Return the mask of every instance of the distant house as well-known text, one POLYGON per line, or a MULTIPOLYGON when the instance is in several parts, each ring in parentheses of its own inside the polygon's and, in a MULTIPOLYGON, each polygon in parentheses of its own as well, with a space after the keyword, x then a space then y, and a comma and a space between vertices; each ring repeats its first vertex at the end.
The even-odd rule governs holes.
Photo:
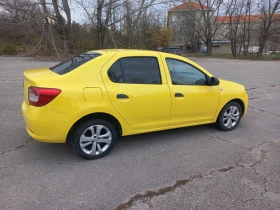
POLYGON ((190 51, 195 52, 200 50, 201 46, 201 42, 199 38, 199 35, 195 29, 195 20, 202 20, 201 16, 203 11, 209 8, 212 13, 214 10, 204 5, 204 10, 202 10, 200 4, 192 1, 188 1, 178 6, 171 8, 168 12, 167 26, 173 30, 172 46, 177 47, 181 50, 186 51, 190 51))
MULTIPOLYGON (((250 53, 256 53, 259 49, 259 39, 261 35, 261 31, 263 15, 259 14, 252 14, 245 16, 246 15, 234 16, 215 16, 216 20, 220 25, 215 37, 215 41, 217 44, 218 48, 213 50, 214 52, 225 53, 231 53, 230 44, 231 43, 230 38, 230 24, 236 25, 238 26, 237 35, 237 42, 241 43, 245 43, 245 47, 243 44, 239 45, 240 49, 239 49, 242 54, 246 49, 250 53), (242 36, 244 29, 244 23, 245 25, 245 42, 242 36), (247 42, 248 36, 247 31, 249 27, 249 32, 250 36, 249 39, 249 43, 247 42)), ((271 51, 269 50, 275 51, 279 51, 280 47, 280 40, 268 39, 264 51, 264 52, 271 51)), ((279 21, 274 21, 270 29, 280 28, 280 14, 276 14, 273 16, 275 20, 279 19, 279 21)))
MULTIPOLYGON (((173 30, 172 47, 177 47, 185 52, 195 52, 200 51, 204 47, 205 49, 205 44, 200 37, 204 35, 195 28, 195 24, 200 24, 196 21, 204 21, 201 13, 210 10, 210 15, 214 10, 204 5, 202 10, 199 3, 191 1, 189 1, 175 7, 171 8, 168 12, 167 26, 173 30)), ((229 16, 214 16, 212 21, 216 21, 219 27, 212 41, 213 46, 212 51, 214 53, 231 53, 230 28, 229 26, 230 22, 234 24, 238 24, 238 43, 245 43, 245 48, 242 44, 238 46, 241 53, 246 49, 250 52, 257 52, 258 50, 259 38, 261 34, 260 29, 261 27, 262 15, 258 14, 253 14, 249 16, 231 16, 231 22, 229 16), (243 41, 241 35, 244 29, 244 22, 247 28, 249 24, 250 42, 243 41)), ((280 47, 280 42, 277 38, 274 40, 271 39, 267 41, 266 46, 264 52, 271 50, 279 51, 280 47)), ((280 14, 275 14, 275 19, 279 19, 279 21, 275 21, 275 23, 271 26, 275 28, 280 27, 280 14)), ((205 23, 201 22, 201 25, 205 23)), ((247 35, 245 32, 246 36, 247 41, 247 35)))

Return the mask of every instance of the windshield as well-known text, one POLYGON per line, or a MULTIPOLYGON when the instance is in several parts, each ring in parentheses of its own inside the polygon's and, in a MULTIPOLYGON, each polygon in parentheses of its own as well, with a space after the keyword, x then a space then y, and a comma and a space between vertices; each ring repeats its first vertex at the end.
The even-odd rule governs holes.
POLYGON ((96 53, 92 52, 88 52, 77 56, 75 56, 55 66, 49 69, 56 73, 62 75, 72 71, 78 67, 91 60, 101 55, 101 54, 96 53))

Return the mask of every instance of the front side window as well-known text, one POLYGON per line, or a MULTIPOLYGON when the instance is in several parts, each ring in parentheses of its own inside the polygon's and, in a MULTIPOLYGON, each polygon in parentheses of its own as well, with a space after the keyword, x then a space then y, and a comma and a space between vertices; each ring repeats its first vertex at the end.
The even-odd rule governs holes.
POLYGON ((160 71, 157 58, 153 57, 126 57, 128 58, 124 58, 120 59, 113 64, 108 71, 108 76, 112 82, 119 83, 142 84, 161 84, 161 80, 160 71))
POLYGON ((72 71, 80 66, 93 59, 101 55, 101 54, 96 53, 92 52, 88 52, 71 58, 70 59, 63 62, 55 66, 50 68, 50 70, 58 74, 62 75, 72 71))
POLYGON ((171 59, 167 58, 166 60, 170 74, 173 86, 174 85, 207 85, 206 75, 202 72, 196 68, 191 65, 179 60, 171 59))

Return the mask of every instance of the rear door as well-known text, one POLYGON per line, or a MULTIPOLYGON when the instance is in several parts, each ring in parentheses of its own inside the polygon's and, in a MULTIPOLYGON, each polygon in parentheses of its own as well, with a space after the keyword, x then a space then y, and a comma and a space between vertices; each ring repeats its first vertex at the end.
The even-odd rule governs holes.
POLYGON ((171 106, 171 101, 169 88, 167 84, 166 77, 162 62, 158 52, 135 52, 132 51, 128 52, 119 52, 111 59, 105 65, 102 69, 102 76, 110 99, 113 106, 134 130, 147 130, 156 128, 167 127, 169 121, 171 106))

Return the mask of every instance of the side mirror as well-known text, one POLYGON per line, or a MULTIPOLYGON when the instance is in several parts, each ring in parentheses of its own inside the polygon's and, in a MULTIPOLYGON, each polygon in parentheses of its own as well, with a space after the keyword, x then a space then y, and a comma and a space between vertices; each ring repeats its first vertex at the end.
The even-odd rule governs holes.
POLYGON ((215 77, 211 77, 210 84, 210 86, 215 86, 220 84, 220 83, 219 79, 215 77))

